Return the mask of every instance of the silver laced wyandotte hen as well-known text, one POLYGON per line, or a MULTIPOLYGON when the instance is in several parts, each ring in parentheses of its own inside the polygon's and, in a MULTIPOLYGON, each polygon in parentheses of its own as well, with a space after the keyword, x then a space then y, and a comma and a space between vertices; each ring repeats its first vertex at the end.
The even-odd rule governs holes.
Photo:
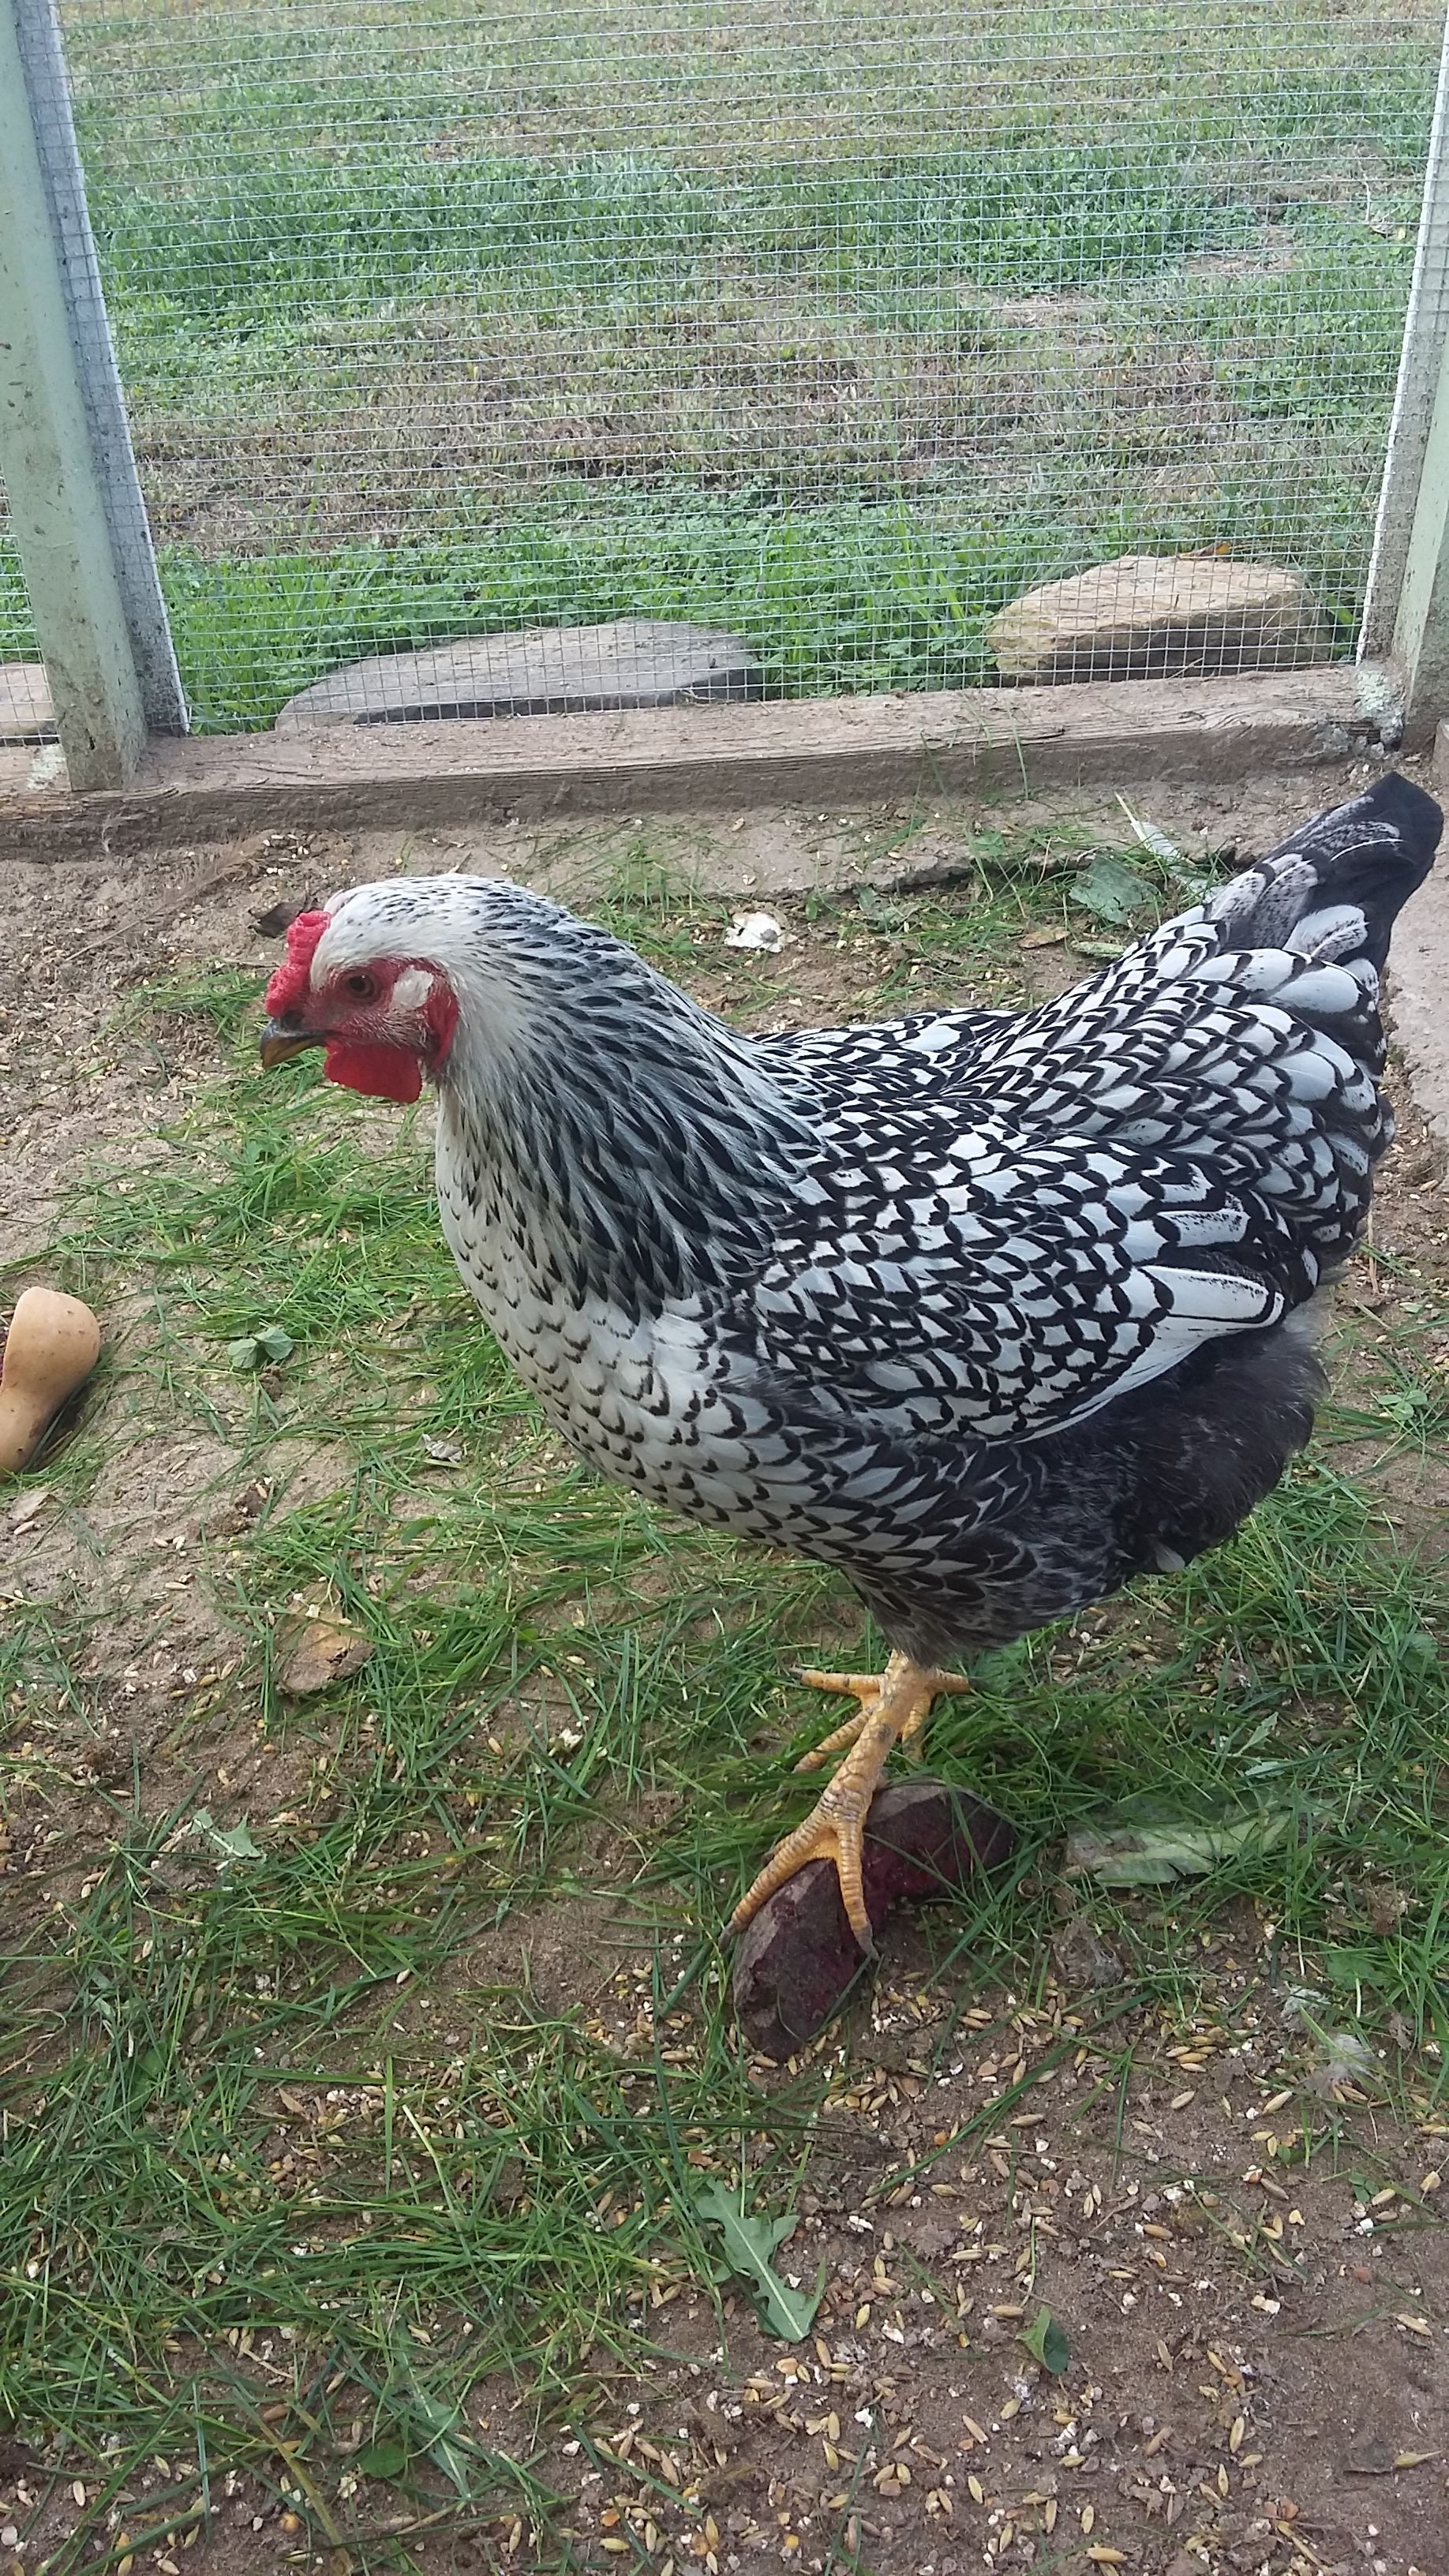
POLYGON ((778 1849, 735 1910, 736 1929, 807 1859, 832 1858, 856 1938, 872 1946, 861 1880, 863 1823, 890 1749, 919 1735, 938 1693, 966 1686, 956 1663, 1099 1601, 1139 1574, 1175 1569, 1237 1530, 1308 1437, 1321 1379, 1314 1349, 1322 1291, 1364 1230, 1374 1165, 1391 1137, 1378 992, 1395 914, 1430 869, 1443 818, 1427 794, 1389 774, 1055 1000, 1027 1013, 957 1010, 832 1031, 742 1037, 681 993, 617 939, 515 883, 456 875, 356 886, 296 921, 267 997, 264 1062, 322 1043, 331 1079, 402 1102, 438 1086, 437 1183, 443 1228, 465 1283, 551 1422, 597 1468, 686 1514, 842 1569, 893 1648, 882 1676, 807 1675, 860 1704, 804 1767, 844 1755, 812 1814, 778 1849))

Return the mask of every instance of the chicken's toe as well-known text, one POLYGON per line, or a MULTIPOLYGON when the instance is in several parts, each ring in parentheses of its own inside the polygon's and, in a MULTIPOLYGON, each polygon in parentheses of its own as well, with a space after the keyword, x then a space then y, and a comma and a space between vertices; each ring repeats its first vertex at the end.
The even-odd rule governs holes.
POLYGON ((883 1677, 879 1674, 866 1674, 832 1671, 806 1667, 799 1670, 797 1678, 808 1686, 823 1692, 856 1696, 863 1703, 874 1701, 880 1693, 883 1677))
POLYGON ((740 1932, 778 1888, 811 1860, 825 1858, 835 1865, 847 1918, 864 1953, 873 1954, 874 1940, 863 1888, 864 1826, 891 1747, 898 1741, 913 1746, 939 1693, 969 1688, 966 1678, 919 1666, 904 1654, 894 1653, 881 1676, 804 1672, 800 1678, 817 1687, 850 1692, 861 1701, 861 1709, 796 1766, 799 1771, 812 1770, 833 1751, 848 1747, 845 1757, 808 1817, 780 1844, 734 1910, 728 1929, 740 1932))
POLYGON ((863 1705, 859 1713, 831 1732, 794 1765, 796 1773, 808 1774, 820 1768, 832 1754, 847 1749, 858 1740, 872 1713, 871 1705, 863 1705))
POLYGON ((779 1845, 735 1909, 728 1928, 732 1934, 740 1933, 765 1903, 808 1862, 823 1858, 835 1866, 846 1916, 862 1952, 873 1955, 875 1943, 863 1887, 863 1819, 875 1790, 873 1782, 857 1815, 831 1799, 839 1780, 832 1782, 808 1817, 779 1845))

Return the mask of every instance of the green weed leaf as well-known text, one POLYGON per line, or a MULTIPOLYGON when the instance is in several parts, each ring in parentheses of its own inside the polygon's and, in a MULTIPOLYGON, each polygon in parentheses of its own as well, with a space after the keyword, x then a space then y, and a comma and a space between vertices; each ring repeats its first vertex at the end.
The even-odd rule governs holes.
POLYGON ((1069 901, 1109 924, 1128 924, 1148 907, 1152 892, 1142 877, 1126 863, 1108 854, 1099 854, 1070 888, 1069 901))
POLYGON ((405 2471, 408 2460, 408 2452, 403 2444, 395 2440, 382 2440, 366 2447, 355 2455, 352 2466, 364 2476, 387 2480, 395 2480, 405 2471))
POLYGON ((397 2372, 388 2398, 393 2414, 415 2435, 414 2447, 422 2449, 464 2499, 471 2493, 470 2456, 476 2457, 476 2447, 469 2439, 461 2402, 445 2402, 419 2382, 401 2328, 395 2331, 392 2349, 397 2372))
POLYGON ((1280 1846, 1295 1827, 1299 1810, 1284 1806, 1227 1811, 1219 1815, 1176 1814, 1135 1801, 1131 1809, 1120 1809, 1097 1825, 1080 1829, 1068 1838, 1064 1863, 1068 1875, 1088 1875, 1105 1885, 1163 1885, 1178 1878, 1205 1875, 1224 1862, 1262 1856, 1280 1846))
POLYGON ((425 2445, 428 2455, 462 2497, 469 2495, 471 2483, 465 2449, 450 2437, 463 2418, 461 2406, 446 2407, 413 2382, 410 2391, 413 2410, 426 2435, 425 2445))
POLYGON ((750 2284, 766 2331, 795 2342, 807 2337, 825 2289, 826 2265, 822 2260, 813 2291, 794 2291, 773 2268, 771 2258, 778 2246, 793 2234, 797 2221, 793 2213, 776 2220, 748 2215, 719 2181, 713 2179, 693 2197, 696 2213, 720 2228, 726 2244, 726 2270, 750 2284))
POLYGON ((1066 2370, 1070 2357, 1070 2349, 1066 2335, 1048 2307, 1043 2304, 1029 2327, 1023 2330, 1019 2339, 1030 2354, 1052 2375, 1059 2375, 1066 2370))
POLYGON ((245 1819, 232 1828, 220 1828, 215 1825, 209 1811, 205 1808, 196 1811, 192 1820, 192 1830, 204 1835, 221 1857, 222 1867, 238 1860, 259 1860, 264 1857, 262 1848, 255 1840, 245 1819))
POLYGON ((235 1339, 226 1346, 229 1365, 239 1374, 252 1373, 266 1364, 279 1364, 291 1356, 295 1346, 293 1339, 281 1326, 271 1325, 235 1339))

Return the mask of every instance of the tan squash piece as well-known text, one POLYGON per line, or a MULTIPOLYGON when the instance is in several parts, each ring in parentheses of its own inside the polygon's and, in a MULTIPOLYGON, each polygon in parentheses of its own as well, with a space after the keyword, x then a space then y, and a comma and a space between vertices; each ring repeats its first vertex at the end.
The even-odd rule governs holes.
POLYGON ((93 1312, 78 1299, 40 1286, 24 1290, 12 1313, 0 1371, 0 1477, 18 1472, 29 1463, 50 1421, 92 1372, 101 1349, 101 1329, 93 1312))

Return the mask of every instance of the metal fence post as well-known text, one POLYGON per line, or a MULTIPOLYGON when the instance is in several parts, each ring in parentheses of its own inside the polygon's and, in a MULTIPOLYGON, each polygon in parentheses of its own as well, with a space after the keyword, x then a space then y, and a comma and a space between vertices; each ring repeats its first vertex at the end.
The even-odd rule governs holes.
POLYGON ((0 0, 0 462, 71 783, 77 790, 118 785, 133 772, 148 732, 185 732, 187 718, 116 371, 81 175, 53 0, 0 0))
POLYGON ((1376 526, 1359 650, 1361 661, 1393 658, 1403 682, 1405 717, 1418 731, 1449 710, 1449 28, 1446 24, 1424 187, 1419 233, 1376 526))

